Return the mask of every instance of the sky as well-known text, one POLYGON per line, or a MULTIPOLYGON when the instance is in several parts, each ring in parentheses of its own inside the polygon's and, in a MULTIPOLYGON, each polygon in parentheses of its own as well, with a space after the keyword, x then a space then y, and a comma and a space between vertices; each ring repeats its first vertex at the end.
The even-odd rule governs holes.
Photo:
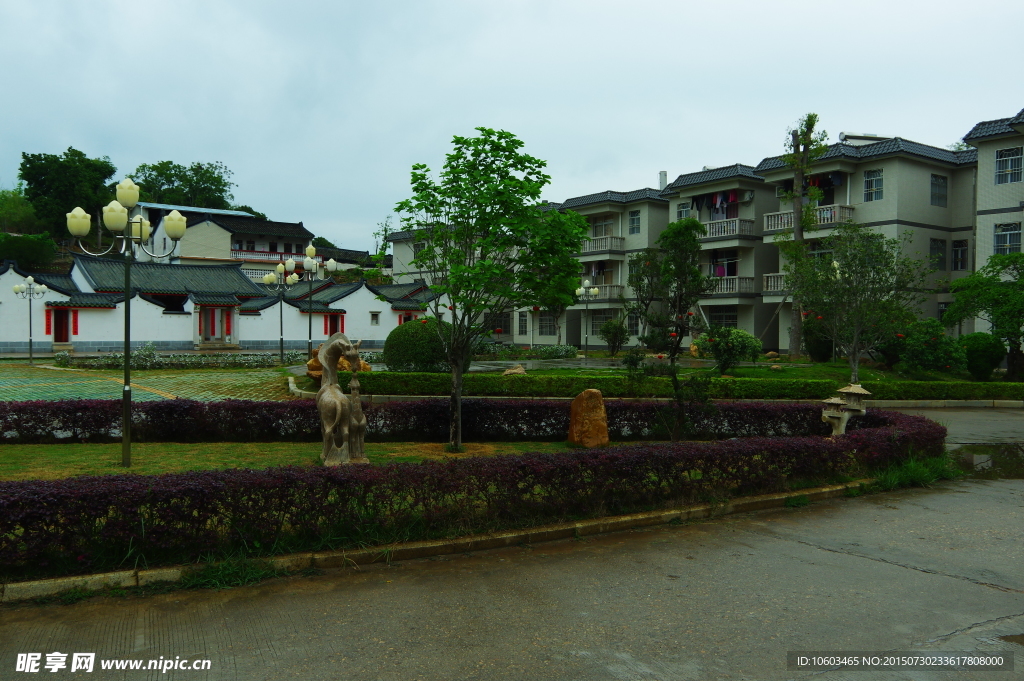
POLYGON ((344 248, 373 249, 375 230, 409 196, 410 168, 418 162, 440 170, 454 135, 468 136, 479 126, 509 130, 525 142, 524 152, 545 160, 551 180, 543 198, 553 201, 606 190, 626 191, 657 186, 659 170, 670 176, 738 162, 756 165, 762 158, 782 153, 786 132, 806 112, 816 112, 833 142, 841 131, 877 133, 944 147, 959 140, 977 121, 1014 116, 1024 105, 1018 41, 1009 27, 1024 25, 1024 4, 1018 0, 806 2, 663 2, 583 0, 394 0, 389 3, 334 1, 192 0, 116 2, 105 0, 0 0, 0 175, 0 188, 14 186, 22 152, 60 154, 69 147, 113 161, 121 178, 143 162, 222 162, 233 171, 235 203, 253 206, 274 220, 297 222, 344 248))

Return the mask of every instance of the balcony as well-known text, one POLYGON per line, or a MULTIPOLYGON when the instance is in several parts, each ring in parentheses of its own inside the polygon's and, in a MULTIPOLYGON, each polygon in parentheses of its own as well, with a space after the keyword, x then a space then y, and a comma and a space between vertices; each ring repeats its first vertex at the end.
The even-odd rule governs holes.
MULTIPOLYGON (((816 218, 815 225, 828 224, 851 221, 855 210, 852 206, 835 204, 833 205, 819 206, 815 208, 816 218)), ((782 212, 768 213, 764 214, 764 233, 777 232, 793 228, 793 211, 784 211, 782 212)))
POLYGON ((592 302, 596 300, 616 300, 623 296, 624 292, 624 285, 606 284, 597 284, 592 286, 598 288, 598 294, 590 300, 592 302))
POLYGON ((782 273, 763 274, 763 282, 762 293, 773 293, 783 292, 785 289, 785 275, 782 273))
POLYGON ((608 251, 611 252, 624 252, 625 248, 625 241, 624 237, 608 236, 602 237, 593 237, 588 241, 584 241, 581 250, 583 254, 608 251))
POLYGON ((755 236, 754 221, 747 219, 734 218, 723 220, 713 221, 706 224, 707 233, 703 238, 738 236, 755 236))
POLYGON ((730 276, 724 277, 714 277, 715 287, 711 292, 713 294, 727 294, 750 293, 754 293, 754 277, 730 276))
MULTIPOLYGON (((305 253, 285 253, 261 251, 237 250, 233 249, 230 251, 232 259, 240 260, 257 261, 284 262, 290 258, 295 260, 297 264, 301 264, 305 258, 305 253)), ((313 257, 318 263, 322 263, 323 259, 321 255, 317 255, 313 257)))

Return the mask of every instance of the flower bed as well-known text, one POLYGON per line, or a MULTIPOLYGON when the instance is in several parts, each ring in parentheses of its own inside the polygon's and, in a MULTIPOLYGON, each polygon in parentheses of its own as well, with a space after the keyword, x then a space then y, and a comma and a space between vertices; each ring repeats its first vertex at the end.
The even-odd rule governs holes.
POLYGON ((859 471, 865 465, 883 465, 914 452, 928 456, 942 453, 946 428, 924 418, 888 412, 869 412, 848 435, 832 438, 794 434, 813 420, 810 407, 793 406, 789 420, 774 412, 776 423, 761 424, 747 405, 738 405, 731 421, 746 431, 787 430, 794 437, 747 437, 714 442, 644 443, 563 453, 469 458, 417 464, 192 472, 155 476, 117 475, 0 483, 0 579, 13 580, 189 562, 231 555, 261 555, 353 547, 466 534, 653 509, 682 503, 781 490, 789 479, 822 480, 859 471))

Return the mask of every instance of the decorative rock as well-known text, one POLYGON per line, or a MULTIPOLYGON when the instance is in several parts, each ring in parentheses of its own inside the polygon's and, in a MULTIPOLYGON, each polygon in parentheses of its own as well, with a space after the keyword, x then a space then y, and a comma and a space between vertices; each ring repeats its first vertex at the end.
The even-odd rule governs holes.
POLYGON ((774 351, 767 352, 765 356, 770 359, 775 359, 779 357, 779 353, 778 353, 774 351))
POLYGON ((526 371, 521 364, 518 364, 513 367, 504 371, 502 375, 506 376, 511 375, 525 375, 526 371))
POLYGON ((780 365, 776 364, 770 366, 769 369, 775 371, 780 371, 784 368, 780 365))
POLYGON ((700 353, 698 348, 695 343, 691 343, 689 349, 690 355, 694 358, 700 358, 700 353))
POLYGON ((601 391, 594 389, 587 389, 578 395, 571 403, 568 442, 589 448, 603 446, 609 443, 606 412, 601 391))

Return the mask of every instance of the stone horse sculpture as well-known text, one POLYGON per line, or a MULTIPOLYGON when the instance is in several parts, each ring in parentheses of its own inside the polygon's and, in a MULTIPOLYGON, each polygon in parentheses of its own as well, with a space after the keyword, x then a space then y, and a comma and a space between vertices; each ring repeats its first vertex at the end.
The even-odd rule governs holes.
POLYGON ((366 419, 361 407, 358 378, 355 374, 348 387, 353 391, 352 397, 346 396, 338 383, 337 366, 339 358, 344 355, 357 371, 360 364, 358 351, 362 341, 353 344, 344 333, 336 333, 325 342, 318 352, 318 358, 323 368, 322 384, 316 396, 316 402, 321 421, 323 444, 321 459, 324 465, 333 466, 349 463, 368 463, 363 448, 366 426, 366 419))

